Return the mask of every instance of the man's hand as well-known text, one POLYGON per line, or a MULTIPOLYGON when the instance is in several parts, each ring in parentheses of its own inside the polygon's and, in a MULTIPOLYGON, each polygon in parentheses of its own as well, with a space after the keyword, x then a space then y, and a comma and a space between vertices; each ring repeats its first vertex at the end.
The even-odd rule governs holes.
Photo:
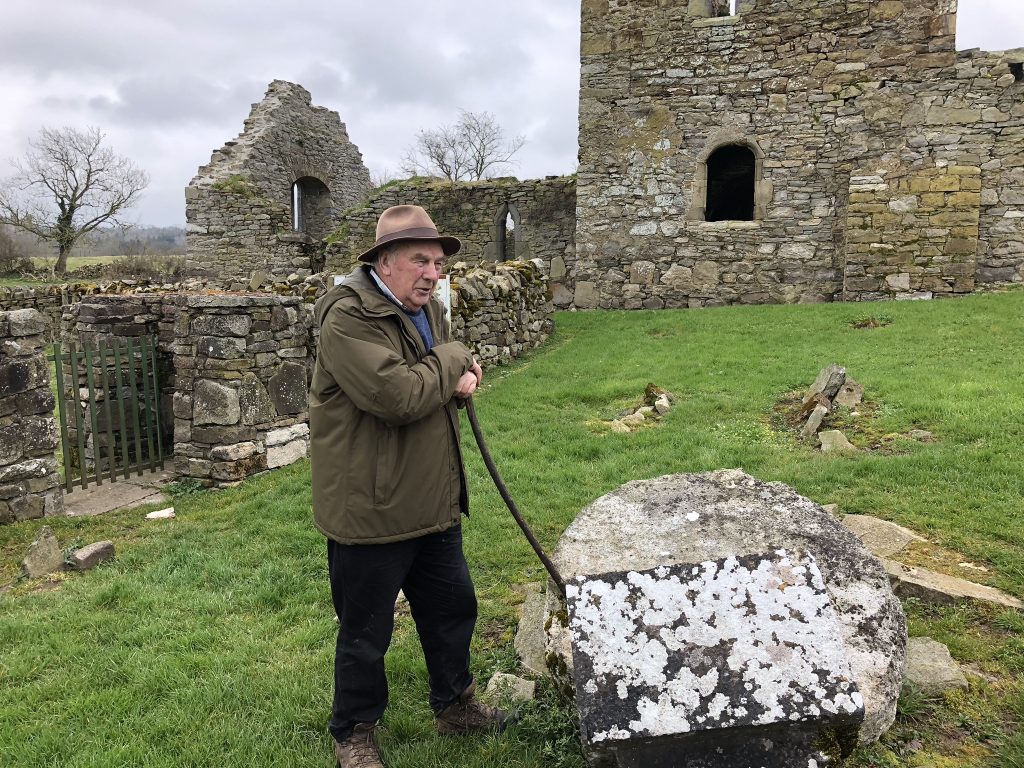
POLYGON ((476 390, 482 381, 483 373, 482 368, 475 359, 470 369, 460 377, 455 390, 455 396, 464 399, 470 397, 476 390))

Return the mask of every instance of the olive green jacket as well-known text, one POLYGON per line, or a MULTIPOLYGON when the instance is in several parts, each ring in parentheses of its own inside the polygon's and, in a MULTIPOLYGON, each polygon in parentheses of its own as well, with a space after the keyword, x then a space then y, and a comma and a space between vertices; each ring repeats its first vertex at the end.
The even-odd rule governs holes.
POLYGON ((456 525, 468 508, 460 446, 457 405, 452 396, 458 381, 473 363, 472 353, 463 343, 450 341, 442 305, 433 297, 426 309, 436 346, 428 352, 411 319, 380 292, 364 267, 359 267, 317 301, 316 318, 321 331, 309 396, 313 510, 316 527, 326 536, 342 544, 384 543, 417 537, 456 525))

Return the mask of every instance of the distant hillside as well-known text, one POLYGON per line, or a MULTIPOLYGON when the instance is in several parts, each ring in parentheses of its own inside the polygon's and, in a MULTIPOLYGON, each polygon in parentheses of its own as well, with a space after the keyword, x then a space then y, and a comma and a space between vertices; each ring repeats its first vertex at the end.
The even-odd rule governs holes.
MULTIPOLYGON (((95 232, 74 248, 73 255, 82 257, 99 256, 185 254, 185 230, 181 227, 166 227, 140 226, 126 230, 114 229, 95 232)), ((55 250, 51 243, 37 241, 35 237, 24 233, 7 230, 21 253, 28 256, 47 257, 55 255, 55 250)))

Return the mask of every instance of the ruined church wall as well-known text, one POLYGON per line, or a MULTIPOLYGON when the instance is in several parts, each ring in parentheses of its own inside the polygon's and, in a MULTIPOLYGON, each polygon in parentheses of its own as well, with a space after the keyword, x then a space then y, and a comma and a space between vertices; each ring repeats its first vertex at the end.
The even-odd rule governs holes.
POLYGON ((455 260, 471 263, 538 259, 544 264, 557 305, 568 306, 573 295, 566 276, 575 258, 575 180, 571 177, 549 177, 542 180, 521 181, 511 178, 455 183, 429 179, 413 179, 393 183, 376 191, 363 205, 346 211, 327 248, 326 269, 338 274, 348 273, 355 264, 356 257, 374 244, 377 219, 386 208, 401 204, 418 204, 428 211, 440 232, 460 238, 464 246, 455 260), (502 246, 506 214, 510 209, 517 224, 502 246))
POLYGON ((242 279, 260 268, 278 276, 295 273, 302 277, 319 268, 315 261, 319 241, 335 225, 339 212, 362 201, 371 188, 368 172, 337 113, 311 104, 310 93, 300 86, 282 81, 273 81, 262 101, 254 104, 241 134, 214 152, 209 163, 201 168, 186 190, 187 269, 194 273, 242 279), (330 193, 308 211, 304 231, 293 231, 292 184, 307 177, 325 184, 330 193))
POLYGON ((708 19, 705 0, 668 5, 650 0, 613 4, 586 0, 583 15, 577 253, 574 278, 576 306, 630 308, 906 297, 963 293, 995 281, 1020 280, 1020 231, 1014 187, 1019 188, 1021 91, 1019 81, 1008 75, 1014 55, 955 52, 955 1, 929 0, 920 3, 884 2, 741 0, 738 15, 708 19), (723 144, 747 145, 757 158, 754 221, 704 222, 708 155, 723 144))
MULTIPOLYGON (((1022 232, 1013 188, 1024 165, 1020 129, 1024 111, 1024 89, 1010 71, 1010 63, 1024 57, 1024 52, 989 53, 977 51, 955 52, 953 13, 944 13, 919 26, 929 35, 917 44, 907 37, 879 47, 877 59, 869 58, 861 69, 845 74, 844 92, 848 95, 844 118, 835 128, 843 156, 851 166, 847 216, 840 219, 844 239, 844 300, 924 298, 962 294, 1021 279, 1022 232)), ((897 16, 892 22, 905 26, 907 21, 897 16)), ((940 4, 938 9, 949 11, 949 4, 940 4)))

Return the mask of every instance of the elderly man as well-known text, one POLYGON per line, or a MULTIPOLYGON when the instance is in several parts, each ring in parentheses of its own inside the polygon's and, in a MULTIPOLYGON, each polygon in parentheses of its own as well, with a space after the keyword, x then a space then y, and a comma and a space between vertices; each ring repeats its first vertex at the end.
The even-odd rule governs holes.
POLYGON ((375 245, 358 258, 363 263, 319 300, 316 312, 321 337, 309 394, 314 520, 327 539, 330 585, 339 623, 335 661, 335 687, 330 731, 335 741, 335 755, 342 768, 383 768, 373 729, 386 708, 388 692, 384 661, 393 631, 394 603, 401 588, 408 599, 428 668, 431 704, 441 734, 503 727, 506 714, 475 699, 475 681, 469 670, 469 647, 477 613, 476 597, 462 549, 461 514, 468 513, 466 483, 459 442, 458 401, 474 394, 483 372, 465 345, 450 340, 443 308, 433 295, 446 258, 461 249, 459 239, 439 235, 427 212, 417 206, 403 205, 387 209, 378 220, 375 245))

